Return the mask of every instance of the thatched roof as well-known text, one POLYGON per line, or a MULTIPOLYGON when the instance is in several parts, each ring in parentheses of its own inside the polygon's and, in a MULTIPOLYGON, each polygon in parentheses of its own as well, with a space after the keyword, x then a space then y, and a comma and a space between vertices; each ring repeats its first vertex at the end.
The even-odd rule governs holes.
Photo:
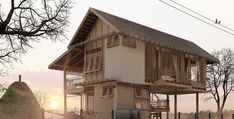
POLYGON ((127 20, 111 14, 92 8, 90 8, 88 12, 86 14, 82 22, 78 28, 71 41, 68 46, 68 50, 53 62, 49 65, 49 69, 63 70, 65 66, 66 67, 70 67, 67 69, 71 70, 70 69, 78 71, 82 70, 82 69, 84 62, 84 54, 82 50, 82 46, 89 41, 96 40, 94 39, 90 39, 86 40, 86 38, 90 32, 97 21, 99 19, 103 21, 107 24, 114 29, 114 33, 107 34, 103 34, 103 36, 95 39, 103 39, 107 37, 108 36, 115 34, 119 34, 129 36, 141 41, 154 44, 160 47, 178 51, 205 58, 206 59, 208 64, 214 63, 218 63, 220 61, 214 57, 203 49, 191 41, 185 40, 176 36, 171 35, 155 29, 127 20))
POLYGON ((216 63, 220 61, 214 57, 210 54, 198 46, 194 43, 184 39, 163 32, 143 25, 127 20, 111 14, 92 8, 90 8, 85 17, 82 23, 79 27, 68 47, 68 48, 72 46, 85 40, 85 39, 92 27, 94 25, 98 18, 104 21, 105 21, 111 26, 119 33, 135 37, 146 42, 154 43, 155 44, 161 47, 168 48, 174 50, 180 51, 199 56, 203 57, 207 59, 208 63, 216 63))
POLYGON ((0 119, 42 119, 42 111, 40 106, 32 92, 25 82, 15 82, 14 83, 10 85, 6 92, 2 97, 0 100, 0 119))

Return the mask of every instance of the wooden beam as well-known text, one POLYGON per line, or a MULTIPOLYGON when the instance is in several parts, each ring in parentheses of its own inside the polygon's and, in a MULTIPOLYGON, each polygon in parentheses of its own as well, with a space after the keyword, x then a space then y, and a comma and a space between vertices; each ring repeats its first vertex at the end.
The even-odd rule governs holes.
POLYGON ((78 62, 71 66, 75 66, 75 67, 84 61, 84 58, 78 61, 78 62))
POLYGON ((118 90, 117 85, 115 82, 114 93, 114 107, 113 112, 114 114, 113 115, 114 119, 118 118, 117 117, 116 113, 117 115, 117 109, 118 103, 117 105, 118 101, 117 103, 118 99, 118 92, 117 88, 118 90))
MULTIPOLYGON (((167 94, 167 106, 170 107, 169 104, 169 94, 167 94)), ((166 119, 169 119, 169 110, 167 110, 166 115, 166 119)))
POLYGON ((199 93, 196 93, 196 115, 195 119, 199 119, 199 93))
POLYGON ((175 94, 174 97, 174 119, 177 119, 177 94, 175 94))
POLYGON ((75 58, 77 57, 75 56, 78 56, 81 52, 78 51, 74 56, 71 56, 72 58, 69 57, 69 59, 66 58, 64 65, 67 66, 67 64, 75 58))
POLYGON ((66 119, 67 115, 66 117, 67 113, 67 94, 65 93, 66 87, 66 68, 64 68, 64 119, 66 119))

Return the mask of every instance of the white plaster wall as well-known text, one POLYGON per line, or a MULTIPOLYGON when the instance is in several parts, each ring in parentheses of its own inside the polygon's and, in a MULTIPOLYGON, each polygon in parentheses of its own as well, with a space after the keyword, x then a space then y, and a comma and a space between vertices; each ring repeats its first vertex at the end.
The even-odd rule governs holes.
POLYGON ((142 42, 137 40, 136 42, 137 46, 136 48, 132 48, 124 46, 122 46, 121 55, 122 59, 122 63, 121 78, 123 81, 134 83, 144 84, 145 82, 145 44, 142 42))
POLYGON ((124 46, 123 46, 121 40, 119 46, 117 46, 109 48, 105 48, 105 57, 104 55, 105 61, 105 77, 106 79, 111 78, 118 78, 123 81, 133 83, 144 84, 145 82, 145 45, 144 43, 140 41, 136 41, 137 47, 138 48, 132 48, 124 46))
POLYGON ((121 73, 122 68, 121 61, 121 48, 120 46, 116 46, 109 48, 105 47, 108 45, 106 45, 107 43, 107 39, 105 39, 105 43, 104 60, 104 64, 105 62, 104 66, 105 72, 104 70, 105 75, 105 79, 115 78, 117 79, 121 78, 122 73, 121 73))

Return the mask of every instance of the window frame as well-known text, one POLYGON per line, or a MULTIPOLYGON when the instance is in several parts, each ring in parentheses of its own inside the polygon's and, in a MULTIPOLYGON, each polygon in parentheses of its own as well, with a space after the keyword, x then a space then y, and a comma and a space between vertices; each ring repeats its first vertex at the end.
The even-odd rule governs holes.
POLYGON ((95 72, 101 70, 103 57, 103 49, 102 45, 98 46, 97 43, 98 45, 99 41, 100 40, 96 41, 90 43, 86 45, 86 50, 84 56, 85 57, 84 60, 84 65, 83 72, 86 73, 95 72), (89 46, 93 44, 96 44, 96 47, 92 48, 93 47, 89 46))
POLYGON ((148 91, 146 88, 136 87, 135 88, 135 105, 136 109, 148 109, 149 107, 149 101, 150 97, 145 97, 146 95, 145 96, 143 90, 147 90, 148 91), (137 94, 137 93, 140 89, 140 95, 137 94), (140 105, 139 107, 137 106, 140 105))
POLYGON ((114 96, 114 86, 103 86, 102 89, 102 97, 105 98, 110 98, 114 96), (104 94, 104 92, 105 92, 105 93, 104 94))
POLYGON ((119 38, 119 36, 117 35, 113 35, 115 36, 109 36, 107 39, 107 48, 112 48, 110 47, 118 46, 120 41, 119 38))
POLYGON ((123 36, 122 38, 122 42, 123 46, 131 47, 132 48, 136 48, 137 47, 136 40, 133 38, 127 36, 123 36))

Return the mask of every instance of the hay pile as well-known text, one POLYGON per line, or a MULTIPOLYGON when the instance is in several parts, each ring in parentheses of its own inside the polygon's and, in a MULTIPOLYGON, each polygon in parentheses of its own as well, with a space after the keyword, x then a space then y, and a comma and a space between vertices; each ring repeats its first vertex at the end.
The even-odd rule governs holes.
POLYGON ((25 82, 15 82, 14 83, 10 85, 6 92, 2 97, 0 100, 0 119, 42 119, 42 110, 40 106, 32 92, 25 82))

